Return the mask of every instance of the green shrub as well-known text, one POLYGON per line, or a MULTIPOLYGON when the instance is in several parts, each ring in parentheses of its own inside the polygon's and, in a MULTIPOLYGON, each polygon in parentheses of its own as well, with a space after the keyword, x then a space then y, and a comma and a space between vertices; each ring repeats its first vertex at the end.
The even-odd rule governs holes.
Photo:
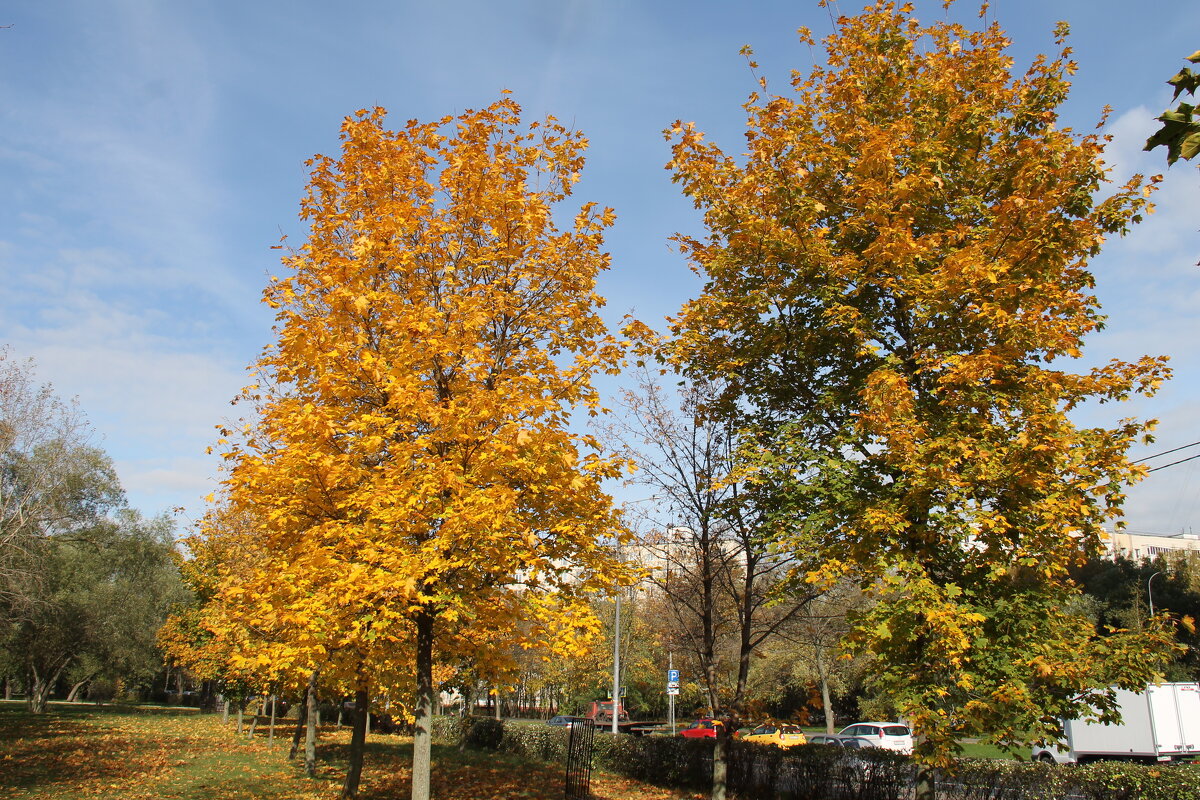
POLYGON ((1200 767, 1192 765, 1155 765, 1124 762, 1100 762, 1084 765, 1053 765, 1000 760, 963 760, 953 775, 939 777, 939 795, 969 800, 997 796, 1002 792, 1033 800, 1059 800, 1068 796, 1088 800, 1194 800, 1200 796, 1200 767))
POLYGON ((727 787, 732 796, 742 798, 786 798, 790 800, 828 800, 832 798, 872 798, 876 800, 897 800, 908 797, 916 773, 911 759, 896 752, 875 748, 852 751, 826 746, 803 746, 783 749, 770 745, 734 740, 729 742, 727 764, 727 787))
POLYGON ((565 764, 570 728, 530 724, 505 726, 501 747, 502 750, 524 757, 548 762, 565 764))
POLYGON ((660 736, 638 737, 624 735, 596 734, 593 766, 638 780, 662 786, 706 788, 711 784, 712 740, 660 736))
POLYGON ((1134 765, 1115 762, 1099 762, 1081 768, 1091 786, 1128 789, 1131 793, 1129 797, 1151 800, 1194 800, 1200 796, 1200 765, 1134 765))
MULTIPOLYGON (((938 800, 989 800, 1002 797, 1036 800, 1195 800, 1200 797, 1200 765, 1147 765, 1105 761, 1087 765, 1050 765, 1009 760, 963 759, 954 772, 938 775, 938 800)), ((869 797, 884 800, 909 796, 916 769, 911 760, 901 754, 875 748, 855 751, 825 746, 806 746, 784 749, 734 739, 728 742, 728 788, 731 797, 759 800, 825 800, 836 797, 869 797)), ((683 737, 614 735, 597 731, 594 738, 593 767, 659 786, 706 791, 711 785, 713 739, 688 739, 683 737)), ((432 722, 433 738, 440 744, 465 744, 478 749, 498 750, 565 766, 570 729, 540 725, 507 725, 492 718, 435 717, 432 722)))
POLYGON ((434 743, 445 745, 458 745, 463 741, 469 720, 454 716, 434 716, 431 720, 431 736, 434 743))
POLYGON ((1090 786, 1097 790, 1104 788, 1111 790, 1117 789, 1129 792, 1128 797, 1149 800, 1194 800, 1200 796, 1200 765, 1139 765, 1116 762, 1100 762, 1078 768, 1083 774, 1090 786))
POLYGON ((502 720, 484 717, 477 717, 468 719, 469 723, 465 733, 465 740, 467 745, 472 748, 496 751, 500 749, 505 736, 505 726, 502 720))

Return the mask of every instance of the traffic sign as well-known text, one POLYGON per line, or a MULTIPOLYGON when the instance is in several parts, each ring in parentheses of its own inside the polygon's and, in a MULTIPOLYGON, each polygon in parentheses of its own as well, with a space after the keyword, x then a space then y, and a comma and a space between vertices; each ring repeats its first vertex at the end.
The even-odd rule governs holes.
POLYGON ((679 689, 679 681, 670 681, 666 684, 668 689, 679 689))
POLYGON ((667 695, 679 695, 680 691, 677 685, 674 687, 668 687, 666 691, 667 695))
POLYGON ((667 678, 668 684, 678 684, 680 677, 680 671, 676 669, 669 669, 667 672, 667 678))

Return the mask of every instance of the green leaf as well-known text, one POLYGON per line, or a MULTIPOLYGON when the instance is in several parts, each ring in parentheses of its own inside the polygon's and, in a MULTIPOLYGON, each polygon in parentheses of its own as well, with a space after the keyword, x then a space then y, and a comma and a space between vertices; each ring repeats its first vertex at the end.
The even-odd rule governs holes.
POLYGON ((1200 153, 1200 130, 1196 130, 1183 139, 1180 148, 1180 155, 1185 159, 1189 160, 1200 153))
POLYGON ((1174 88, 1173 100, 1177 99, 1182 92, 1194 93, 1197 88, 1200 88, 1200 74, 1194 72, 1189 68, 1183 68, 1177 74, 1166 82, 1174 88))

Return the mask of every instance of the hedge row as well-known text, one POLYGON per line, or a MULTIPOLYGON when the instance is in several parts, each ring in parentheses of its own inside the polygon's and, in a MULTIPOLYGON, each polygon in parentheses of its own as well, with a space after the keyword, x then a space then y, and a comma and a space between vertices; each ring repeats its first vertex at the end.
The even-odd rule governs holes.
POLYGON ((962 760, 955 776, 944 776, 939 783, 939 796, 959 800, 989 800, 993 798, 1013 798, 1017 800, 1195 800, 1200 797, 1200 765, 1152 765, 1124 762, 1096 762, 1084 765, 1054 765, 1003 760, 962 760))
MULTIPOLYGON (((729 743, 727 777, 730 796, 763 800, 896 800, 911 797, 916 771, 911 759, 889 751, 873 749, 850 751, 829 747, 802 747, 786 750, 732 739, 729 743)), ((1113 762, 1062 766, 1003 760, 962 760, 955 773, 938 776, 937 800, 1195 800, 1200 797, 1200 766, 1160 766, 1113 762)), ((639 737, 596 733, 592 766, 656 785, 705 791, 710 787, 713 740, 657 736, 639 737)), ((569 728, 507 724, 491 718, 436 717, 432 732, 436 742, 512 753, 527 758, 565 765, 569 728)))

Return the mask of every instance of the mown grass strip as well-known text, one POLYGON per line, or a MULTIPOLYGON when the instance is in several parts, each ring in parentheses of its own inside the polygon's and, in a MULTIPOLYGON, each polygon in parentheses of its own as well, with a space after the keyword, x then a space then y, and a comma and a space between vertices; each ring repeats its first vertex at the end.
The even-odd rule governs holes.
MULTIPOLYGON (((29 715, 16 703, 0 703, 0 797, 4 800, 58 800, 101 797, 128 800, 329 800, 339 793, 344 775, 349 731, 323 730, 318 753, 318 776, 306 779, 298 765, 285 760, 288 744, 284 728, 277 730, 274 746, 268 746, 266 730, 259 730, 252 741, 221 724, 219 716, 138 709, 55 704, 47 715, 29 715)), ((562 797, 563 770, 555 765, 526 761, 511 755, 438 747, 434 748, 433 794, 439 800, 487 800, 491 798, 516 798, 522 800, 558 800, 562 797)), ((369 742, 361 796, 365 800, 379 800, 408 797, 410 788, 411 739, 379 735, 369 742)), ((678 800, 694 796, 598 773, 592 782, 596 800, 678 800)))

